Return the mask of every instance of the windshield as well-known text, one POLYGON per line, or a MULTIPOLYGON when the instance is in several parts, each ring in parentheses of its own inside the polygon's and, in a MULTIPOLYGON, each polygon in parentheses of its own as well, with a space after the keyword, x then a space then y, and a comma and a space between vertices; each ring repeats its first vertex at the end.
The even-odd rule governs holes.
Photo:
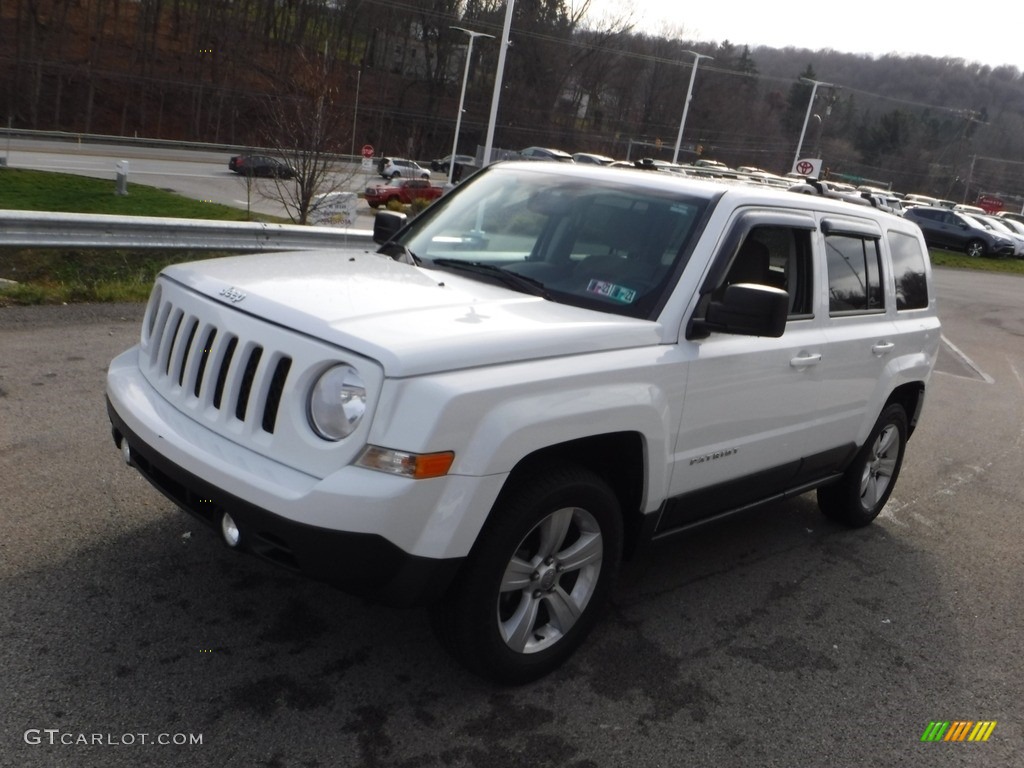
MULTIPOLYGON (((520 165, 495 166, 474 176, 437 208, 428 211, 399 238, 400 244, 413 253, 424 267, 455 270, 480 279, 517 276, 528 279, 519 283, 551 300, 634 317, 651 317, 697 239, 711 196, 694 196, 631 181, 632 172, 602 168, 583 174, 567 169, 563 173, 535 172, 520 165)), ((500 282, 516 288, 509 279, 500 282)))

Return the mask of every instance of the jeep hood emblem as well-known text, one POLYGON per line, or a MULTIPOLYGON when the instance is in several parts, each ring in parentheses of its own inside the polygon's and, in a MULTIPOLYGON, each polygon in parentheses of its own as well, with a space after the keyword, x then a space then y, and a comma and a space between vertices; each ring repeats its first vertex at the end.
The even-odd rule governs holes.
POLYGON ((232 303, 238 303, 246 298, 246 294, 243 292, 233 287, 228 287, 223 289, 219 292, 219 296, 223 297, 232 303))

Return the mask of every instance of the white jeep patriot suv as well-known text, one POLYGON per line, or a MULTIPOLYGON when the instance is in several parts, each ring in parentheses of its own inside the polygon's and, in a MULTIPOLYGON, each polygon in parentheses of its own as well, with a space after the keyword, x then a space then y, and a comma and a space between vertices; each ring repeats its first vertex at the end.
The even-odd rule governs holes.
POLYGON ((360 594, 397 605, 428 604, 441 642, 469 669, 498 681, 523 683, 563 663, 590 630, 614 583, 620 561, 644 543, 755 505, 814 490, 823 513, 852 527, 871 523, 891 495, 936 357, 940 333, 926 248, 919 227, 890 214, 840 201, 638 170, 516 162, 490 166, 406 224, 400 213, 378 213, 374 235, 381 248, 230 257, 168 267, 156 280, 137 344, 109 365, 107 398, 114 439, 125 459, 177 505, 219 530, 228 544, 360 594))

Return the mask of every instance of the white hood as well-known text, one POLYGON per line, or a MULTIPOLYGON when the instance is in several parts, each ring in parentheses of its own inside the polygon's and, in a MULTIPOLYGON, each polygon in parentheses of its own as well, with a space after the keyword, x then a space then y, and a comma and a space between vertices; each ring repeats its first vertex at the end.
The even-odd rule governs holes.
POLYGON ((329 342, 379 361, 387 376, 401 377, 482 365, 659 344, 659 324, 564 305, 450 272, 413 267, 366 250, 340 250, 268 254, 202 261, 168 267, 164 273, 175 281, 246 313, 329 342))

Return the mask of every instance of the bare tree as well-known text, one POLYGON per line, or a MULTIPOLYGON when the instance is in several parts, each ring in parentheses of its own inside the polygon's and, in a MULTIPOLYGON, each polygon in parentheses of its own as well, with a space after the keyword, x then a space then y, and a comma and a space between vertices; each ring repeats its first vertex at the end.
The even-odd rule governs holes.
POLYGON ((343 189, 355 171, 338 171, 335 162, 337 155, 348 142, 350 120, 345 117, 347 110, 341 105, 338 84, 342 78, 327 61, 297 53, 296 63, 287 82, 279 82, 266 101, 264 133, 266 146, 281 160, 295 170, 292 178, 277 177, 260 189, 263 195, 283 205, 292 220, 301 224, 306 224, 316 196, 343 189))

